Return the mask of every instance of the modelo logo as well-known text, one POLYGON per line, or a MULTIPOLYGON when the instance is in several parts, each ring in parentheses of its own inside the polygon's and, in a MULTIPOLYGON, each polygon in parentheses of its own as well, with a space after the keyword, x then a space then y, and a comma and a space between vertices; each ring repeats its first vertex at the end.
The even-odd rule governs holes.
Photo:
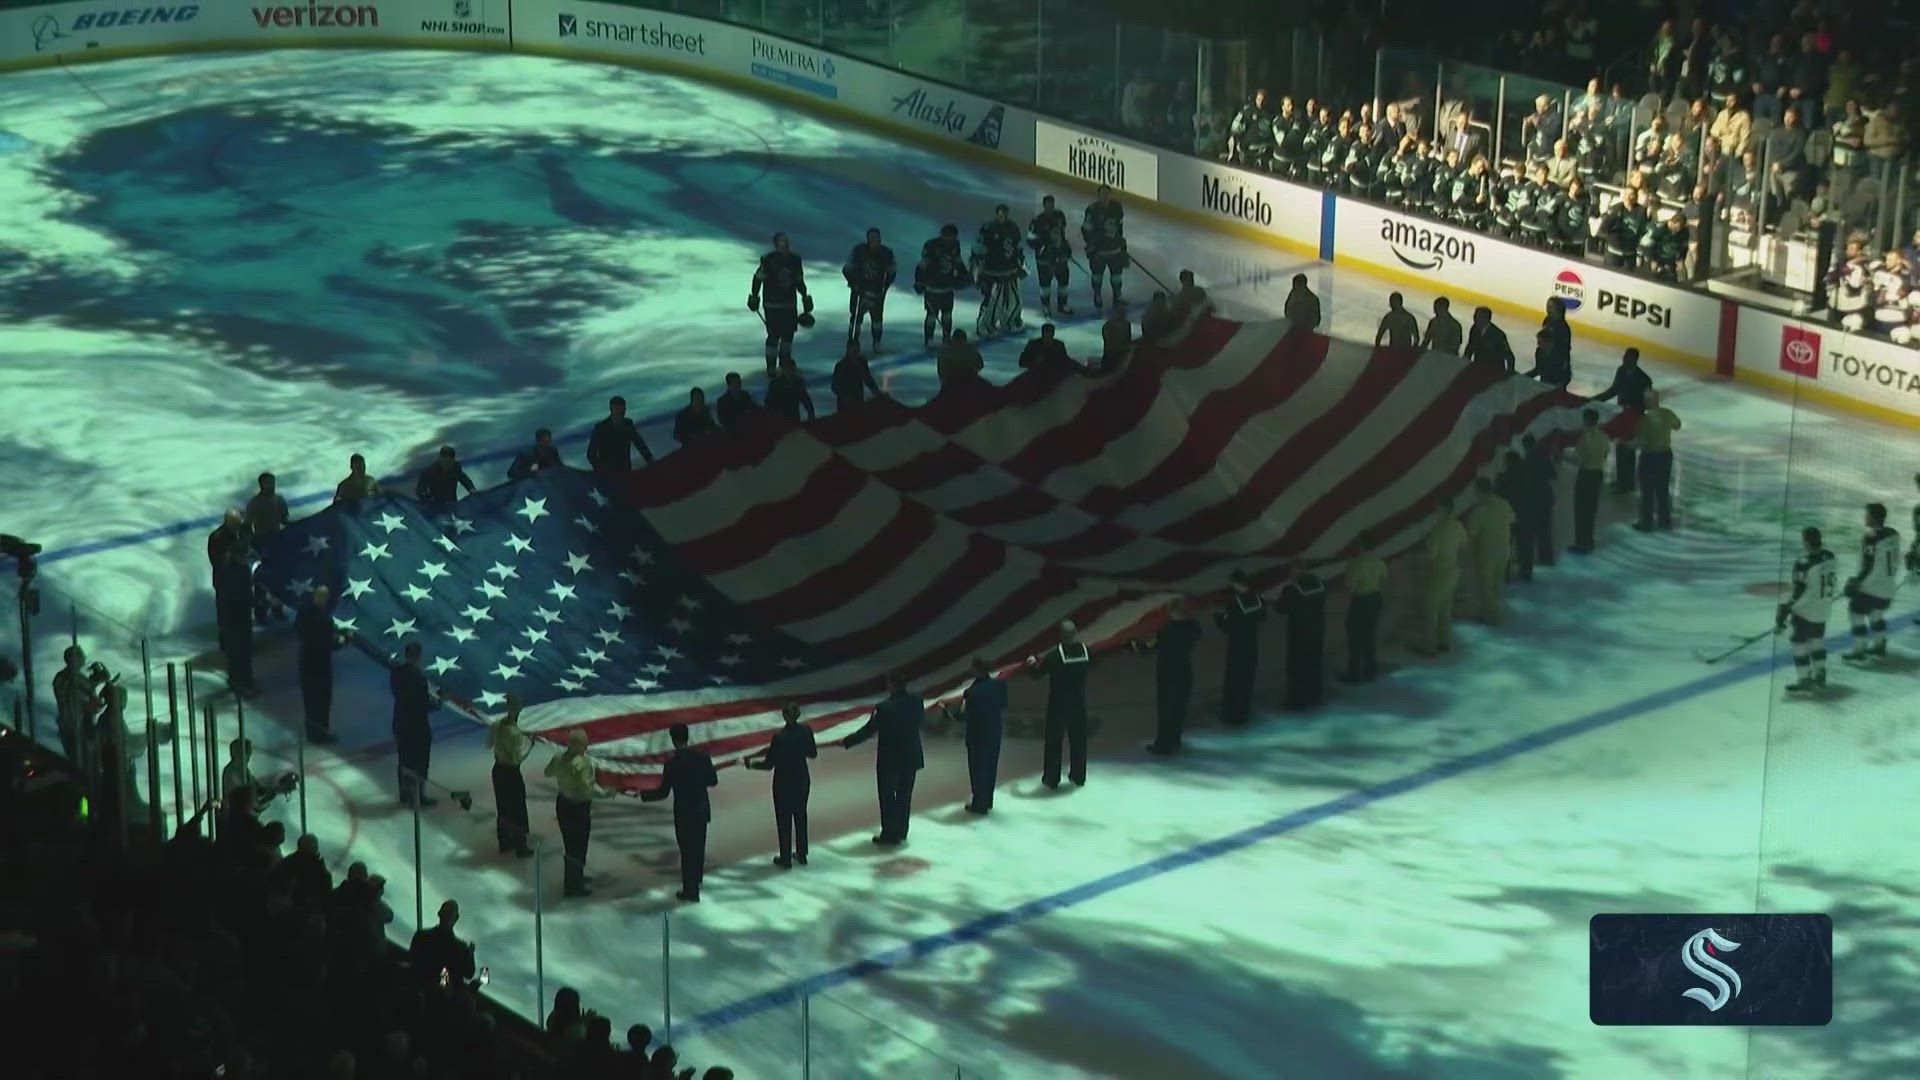
POLYGON ((910 93, 894 98, 892 104, 892 114, 905 115, 924 124, 943 129, 955 136, 961 135, 967 128, 968 116, 958 105, 957 100, 950 97, 942 104, 936 104, 925 89, 915 89, 910 93))
POLYGON ((335 6, 314 3, 310 1, 305 7, 281 6, 251 9, 259 27, 377 27, 379 23, 378 9, 371 5, 353 6, 335 6))
POLYGON ((1070 174, 1093 183, 1105 184, 1122 191, 1126 190, 1126 167, 1116 146, 1095 136, 1085 135, 1076 139, 1067 149, 1067 167, 1070 174))
MULTIPOLYGON (((1663 328, 1672 326, 1673 312, 1668 306, 1648 302, 1626 294, 1602 288, 1595 290, 1594 311, 1612 314, 1629 320, 1663 328)), ((1561 299, 1568 314, 1580 310, 1586 302, 1586 287, 1578 272, 1568 269, 1557 273, 1550 295, 1561 299)))
POLYGON ((1273 210, 1259 190, 1249 193, 1243 184, 1223 194, 1221 181, 1218 177, 1203 175, 1201 179, 1201 197, 1203 208, 1267 227, 1273 225, 1273 210))
POLYGON ((1470 266, 1476 263, 1477 250, 1473 241, 1412 222, 1386 217, 1381 224, 1380 237, 1398 261, 1410 268, 1423 271, 1436 271, 1445 268, 1450 262, 1470 266))

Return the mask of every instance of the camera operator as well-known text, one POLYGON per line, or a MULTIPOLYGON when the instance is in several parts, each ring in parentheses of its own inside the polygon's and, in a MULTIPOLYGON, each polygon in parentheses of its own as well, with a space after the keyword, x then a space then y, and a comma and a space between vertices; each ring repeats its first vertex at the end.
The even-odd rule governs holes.
POLYGON ((107 681, 104 667, 96 663, 91 669, 85 669, 85 652, 77 645, 71 645, 64 652, 65 667, 53 677, 52 686, 56 704, 57 726, 63 752, 69 762, 77 767, 81 766, 83 745, 103 704, 98 688, 107 681))

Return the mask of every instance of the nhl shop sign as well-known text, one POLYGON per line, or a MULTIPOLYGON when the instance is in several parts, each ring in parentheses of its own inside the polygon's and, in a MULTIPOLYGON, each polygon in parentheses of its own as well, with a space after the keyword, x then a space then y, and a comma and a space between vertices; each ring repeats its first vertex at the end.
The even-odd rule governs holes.
POLYGON ((1062 126, 1046 120, 1036 120, 1036 165, 1095 184, 1106 184, 1119 191, 1149 199, 1158 198, 1158 159, 1155 153, 1088 132, 1062 126))

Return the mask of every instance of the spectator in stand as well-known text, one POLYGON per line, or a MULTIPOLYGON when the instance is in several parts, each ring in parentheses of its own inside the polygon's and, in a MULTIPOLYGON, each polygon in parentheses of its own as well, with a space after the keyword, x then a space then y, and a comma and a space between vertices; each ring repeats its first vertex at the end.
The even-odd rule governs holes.
POLYGON ((1831 165, 1835 174, 1851 179, 1866 170, 1868 161, 1865 148, 1866 117, 1858 101, 1849 98, 1837 109, 1829 109, 1835 116, 1830 132, 1831 144, 1831 165))
POLYGON ((459 907, 456 901, 447 900, 439 907, 437 925, 416 932, 409 947, 409 960, 416 975, 426 984, 437 982, 444 973, 450 984, 471 988, 476 982, 473 944, 459 939, 453 930, 459 919, 459 907))
POLYGON ((673 435, 677 443, 684 447, 695 445, 717 435, 721 430, 708 405, 703 388, 695 387, 690 389, 689 404, 677 413, 673 427, 673 435))
POLYGON ((1828 115, 1837 115, 1851 103, 1856 104, 1855 97, 1860 81, 1860 69, 1850 50, 1842 49, 1835 54, 1833 61, 1826 69, 1826 79, 1823 97, 1824 113, 1828 115))
POLYGON ((1889 101, 1877 110, 1868 110, 1863 138, 1865 148, 1873 174, 1885 184, 1891 176, 1894 163, 1905 154, 1907 147, 1907 130, 1898 101, 1889 101))
POLYGON ((1552 154, 1545 161, 1546 177, 1556 187, 1564 189, 1578 174, 1579 163, 1572 153, 1571 147, 1564 138, 1554 143, 1552 154))
POLYGON ((1119 106, 1120 121, 1124 129, 1137 135, 1146 135, 1150 128, 1150 114, 1154 89, 1149 72, 1144 68, 1137 71, 1125 84, 1122 90, 1119 106))
POLYGON ((1554 144, 1560 140, 1563 128, 1563 119, 1560 114, 1557 100, 1543 93, 1535 98, 1535 110, 1522 122, 1522 137, 1526 161, 1543 161, 1551 155, 1554 144))
POLYGON ((1673 20, 1669 19, 1661 23, 1648 50, 1647 83, 1657 92, 1664 92, 1672 88, 1676 83, 1683 52, 1673 20))
POLYGON ((1710 125, 1709 134, 1718 142, 1725 153, 1738 157, 1747 152, 1752 130, 1752 116, 1742 102, 1738 94, 1730 93, 1725 96, 1725 104, 1710 125))
POLYGON ((1804 185, 1808 175, 1808 163, 1806 157, 1807 135, 1796 112, 1785 113, 1780 123, 1766 137, 1769 178, 1772 188, 1772 197, 1787 205, 1805 194, 1804 185))
POLYGON ((1471 162, 1482 152, 1483 144, 1482 137, 1472 125, 1470 112, 1462 111, 1455 116, 1453 129, 1449 134, 1446 141, 1446 148, 1450 155, 1457 154, 1460 162, 1471 162))
POLYGON ((1385 150, 1400 145, 1411 133, 1402 108, 1398 103, 1389 102, 1385 107, 1383 117, 1375 125, 1375 143, 1385 150))

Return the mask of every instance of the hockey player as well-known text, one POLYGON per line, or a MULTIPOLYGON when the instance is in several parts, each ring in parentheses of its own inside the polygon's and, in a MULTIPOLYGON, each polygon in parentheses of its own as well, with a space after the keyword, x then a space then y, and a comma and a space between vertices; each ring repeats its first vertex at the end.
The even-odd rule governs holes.
POLYGON ((894 283, 897 270, 895 256, 890 248, 881 243, 881 231, 872 227, 866 231, 865 242, 853 248, 842 271, 850 290, 850 317, 848 342, 857 346, 861 321, 864 314, 870 324, 871 353, 878 356, 881 344, 884 302, 888 291, 894 283))
POLYGON ((1640 205, 1636 189, 1628 188, 1623 191, 1621 200, 1601 218, 1600 234, 1605 246, 1606 264, 1611 267, 1632 270, 1643 239, 1649 227, 1649 220, 1645 208, 1640 205))
POLYGON ((1070 259, 1072 255, 1067 232, 1067 221, 1064 212, 1056 209, 1054 196, 1049 195, 1042 198, 1042 211, 1031 220, 1028 228, 1027 243, 1033 249, 1043 313, 1048 317, 1072 315, 1068 297, 1070 259), (1050 286, 1056 291, 1049 293, 1050 286))
POLYGON ((1865 255, 1862 241, 1849 240, 1846 247, 1845 259, 1828 274, 1829 301, 1843 328, 1851 332, 1858 332, 1864 329, 1869 299, 1869 284, 1873 270, 1870 259, 1865 255))
POLYGON ((1865 508, 1866 531, 1862 540, 1860 569, 1846 584, 1845 592, 1849 599, 1853 647, 1843 658, 1856 662, 1887 656, 1885 614, 1897 584, 1898 566, 1901 559, 1899 533, 1886 525, 1887 508, 1881 503, 1869 503, 1865 508))
POLYGON ((1008 206, 1002 204, 996 207, 994 218, 981 226, 977 234, 973 252, 972 270, 979 283, 981 298, 975 333, 976 340, 1023 330, 1019 280, 1026 275, 1025 254, 1018 226, 1012 221, 1008 206))
POLYGON ((1111 299, 1116 303, 1121 300, 1123 272, 1129 264, 1124 229, 1124 209, 1114 196, 1110 185, 1102 184, 1098 190, 1096 198, 1085 210, 1081 230, 1092 286, 1095 310, 1102 310, 1101 289, 1103 274, 1111 278, 1111 299))
POLYGON ((951 337, 954 296, 957 289, 972 283, 961 249, 957 225, 948 224, 942 227, 940 234, 924 243, 920 260, 915 269, 914 291, 923 296, 925 311, 923 331, 924 347, 932 349, 936 321, 939 325, 942 342, 951 337))
POLYGON ((813 302, 804 280, 802 261, 791 250, 787 233, 776 233, 773 238, 773 250, 762 256, 753 278, 747 305, 750 311, 761 312, 764 292, 763 321, 766 327, 765 360, 768 378, 774 377, 779 361, 790 359, 793 336, 802 324, 810 325, 813 302))
POLYGON ((1871 278, 1873 298, 1873 320, 1876 329, 1891 338, 1904 337, 1908 321, 1907 295, 1909 291, 1905 261, 1897 249, 1890 249, 1884 257, 1882 264, 1873 271, 1871 278))
POLYGON ((1267 169, 1274 150, 1273 118, 1269 110, 1267 90, 1258 89, 1230 122, 1228 146, 1228 159, 1234 163, 1261 169, 1267 169))
POLYGON ((1811 693, 1826 686, 1825 626, 1832 603, 1839 591, 1837 563, 1832 553, 1823 546, 1821 534, 1817 528, 1809 527, 1803 530, 1804 555, 1794 563, 1792 590, 1789 599, 1777 607, 1775 632, 1792 626, 1790 635, 1798 679, 1785 688, 1789 694, 1811 693))

